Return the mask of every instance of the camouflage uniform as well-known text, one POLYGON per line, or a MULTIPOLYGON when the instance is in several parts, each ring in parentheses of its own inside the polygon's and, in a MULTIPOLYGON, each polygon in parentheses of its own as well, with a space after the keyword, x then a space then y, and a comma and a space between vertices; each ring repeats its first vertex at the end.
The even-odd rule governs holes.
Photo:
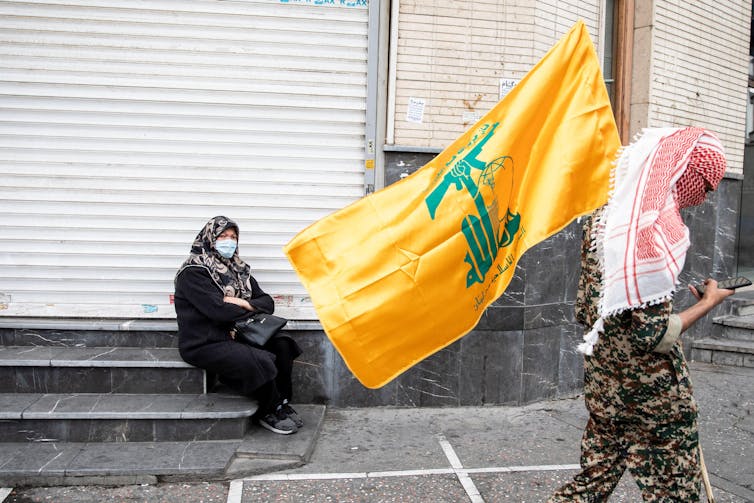
MULTIPOLYGON (((700 472, 698 453, 697 408, 686 362, 678 339, 681 331, 681 319, 672 313, 672 301, 659 304, 622 313, 604 320, 605 330, 594 347, 593 355, 585 357, 584 391, 589 420, 582 439, 581 471, 572 482, 559 489, 551 498, 550 502, 573 501, 595 502, 607 500, 627 467, 640 487, 644 501, 672 502, 699 502, 700 472)), ((591 218, 585 224, 582 248, 582 268, 576 305, 577 321, 590 328, 598 318, 600 272, 595 253, 590 250, 591 218)))

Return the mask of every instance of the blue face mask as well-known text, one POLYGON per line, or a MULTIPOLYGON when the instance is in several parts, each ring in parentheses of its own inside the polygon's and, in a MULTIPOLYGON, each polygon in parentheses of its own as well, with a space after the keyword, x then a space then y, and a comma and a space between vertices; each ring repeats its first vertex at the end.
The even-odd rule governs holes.
POLYGON ((230 259, 234 254, 236 250, 237 246, 237 242, 232 239, 217 240, 215 247, 219 254, 225 258, 230 259))

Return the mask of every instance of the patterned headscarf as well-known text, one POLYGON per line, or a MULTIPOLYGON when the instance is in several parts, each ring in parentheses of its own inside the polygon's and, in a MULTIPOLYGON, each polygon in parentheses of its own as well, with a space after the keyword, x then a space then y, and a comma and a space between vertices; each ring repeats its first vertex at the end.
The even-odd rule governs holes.
POLYGON ((189 256, 179 269, 176 275, 176 279, 187 267, 202 267, 208 271, 213 281, 225 295, 244 299, 251 300, 252 290, 250 282, 251 274, 250 267, 240 258, 238 248, 230 259, 223 258, 215 248, 217 237, 229 228, 234 228, 239 235, 239 229, 237 224, 229 218, 222 216, 216 216, 208 221, 204 228, 199 232, 194 241, 189 256))
POLYGON ((599 308, 600 318, 578 349, 590 355, 604 317, 668 300, 672 297, 690 245, 689 232, 680 215, 679 209, 703 203, 707 191, 716 189, 725 173, 726 162, 722 144, 714 134, 701 128, 649 128, 644 130, 641 137, 622 151, 613 174, 613 191, 595 226, 594 245, 602 267, 601 299, 599 308))
POLYGON ((686 171, 681 176, 675 185, 677 200, 681 208, 699 205, 705 200, 706 192, 715 190, 724 175, 726 164, 726 159, 719 142, 709 145, 705 143, 706 137, 703 136, 692 151, 686 171))

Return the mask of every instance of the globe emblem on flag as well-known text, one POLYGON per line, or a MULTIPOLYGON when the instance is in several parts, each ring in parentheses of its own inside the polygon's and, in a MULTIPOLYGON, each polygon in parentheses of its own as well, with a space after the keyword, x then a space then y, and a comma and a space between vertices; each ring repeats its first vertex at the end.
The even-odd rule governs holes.
POLYGON ((470 266, 465 279, 467 288, 476 283, 483 283, 498 256, 499 250, 511 244, 520 227, 520 215, 511 211, 509 206, 510 198, 513 192, 514 174, 513 159, 509 156, 501 156, 486 164, 479 174, 476 183, 468 184, 469 191, 478 214, 467 214, 460 226, 468 244, 468 252, 463 260, 470 266), (503 205, 499 200, 504 197, 503 205))

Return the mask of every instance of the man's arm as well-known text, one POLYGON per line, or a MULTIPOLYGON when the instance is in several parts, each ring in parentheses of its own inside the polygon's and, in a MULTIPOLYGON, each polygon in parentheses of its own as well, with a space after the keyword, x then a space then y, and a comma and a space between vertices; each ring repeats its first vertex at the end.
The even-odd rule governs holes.
POLYGON ((689 290, 699 301, 677 315, 681 318, 681 332, 685 331, 698 320, 710 312, 713 308, 721 303, 726 298, 734 293, 734 290, 721 289, 717 287, 717 281, 712 279, 708 279, 704 281, 705 287, 705 291, 702 297, 693 285, 689 285, 689 290))
POLYGON ((698 300, 698 302, 678 314, 671 314, 668 319, 666 328, 662 337, 652 351, 660 353, 667 354, 672 348, 680 337, 681 333, 707 314, 727 297, 734 293, 732 290, 718 289, 716 280, 708 279, 705 282, 705 293, 702 297, 694 286, 689 285, 689 289, 698 300))

